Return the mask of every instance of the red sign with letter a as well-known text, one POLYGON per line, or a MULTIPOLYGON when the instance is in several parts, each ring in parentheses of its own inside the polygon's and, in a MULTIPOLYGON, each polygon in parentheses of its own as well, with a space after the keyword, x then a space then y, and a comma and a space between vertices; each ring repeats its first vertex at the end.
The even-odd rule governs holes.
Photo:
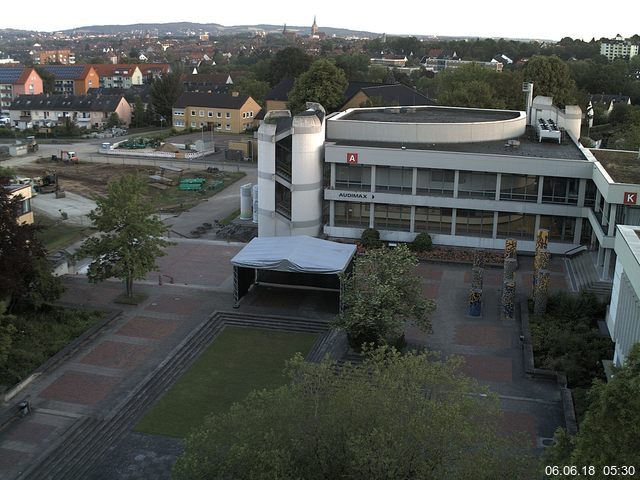
POLYGON ((358 153, 347 153, 347 163, 350 164, 357 164, 358 162, 358 153))
POLYGON ((638 193, 634 192, 625 192, 624 195, 624 204, 627 205, 636 205, 637 203, 638 193))

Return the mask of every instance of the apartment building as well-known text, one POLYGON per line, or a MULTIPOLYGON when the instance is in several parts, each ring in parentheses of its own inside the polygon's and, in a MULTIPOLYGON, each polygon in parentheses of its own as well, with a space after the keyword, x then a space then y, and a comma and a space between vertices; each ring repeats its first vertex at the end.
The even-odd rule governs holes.
POLYGON ((32 56, 34 64, 39 65, 52 64, 71 65, 75 64, 75 53, 68 49, 60 49, 58 50, 41 50, 33 52, 32 56))
POLYGON ((131 107, 123 95, 37 95, 35 96, 21 96, 14 101, 9 110, 12 125, 20 129, 31 128, 35 126, 43 126, 50 127, 63 124, 69 120, 81 128, 100 128, 104 127, 113 113, 117 113, 120 119, 127 127, 131 121, 131 107))
POLYGON ((99 76, 94 68, 89 65, 44 65, 42 68, 54 77, 54 93, 58 94, 79 95, 86 95, 91 88, 98 88, 100 84, 99 76))
POLYGON ((99 86, 103 88, 119 88, 128 89, 135 85, 143 85, 143 74, 136 64, 96 64, 92 66, 99 77, 99 86))
POLYGON ((176 102, 172 112, 173 126, 178 129, 194 128, 217 131, 228 133, 241 133, 253 127, 256 115, 260 112, 261 108, 258 103, 249 96, 236 93, 230 94, 216 94, 197 92, 184 92, 176 102))
POLYGON ((43 83, 41 78, 34 69, 20 66, 21 67, 0 67, 0 113, 8 114, 9 108, 14 99, 21 95, 35 95, 43 93, 43 83))
POLYGON ((626 40, 618 34, 614 40, 607 41, 600 44, 600 54, 606 56, 611 61, 617 58, 623 58, 630 59, 639 53, 639 44, 634 44, 626 40))

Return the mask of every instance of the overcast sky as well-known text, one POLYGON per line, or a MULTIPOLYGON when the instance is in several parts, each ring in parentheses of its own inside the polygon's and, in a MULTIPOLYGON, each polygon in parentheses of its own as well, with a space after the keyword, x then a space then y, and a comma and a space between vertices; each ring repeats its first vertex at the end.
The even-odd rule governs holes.
POLYGON ((460 1, 426 0, 385 2, 379 1, 320 0, 316 2, 248 0, 222 2, 191 0, 182 3, 169 0, 89 3, 78 0, 66 0, 62 3, 41 0, 34 3, 27 14, 21 2, 3 2, 0 28, 12 28, 47 31, 62 30, 91 25, 147 23, 162 23, 180 21, 221 24, 226 26, 237 25, 266 24, 311 25, 315 14, 319 27, 337 27, 391 34, 410 35, 474 36, 489 37, 549 39, 558 40, 565 36, 584 39, 612 37, 619 33, 626 37, 640 32, 638 17, 640 10, 638 0, 623 0, 608 4, 602 0, 544 0, 540 1, 498 0, 464 0, 460 1))

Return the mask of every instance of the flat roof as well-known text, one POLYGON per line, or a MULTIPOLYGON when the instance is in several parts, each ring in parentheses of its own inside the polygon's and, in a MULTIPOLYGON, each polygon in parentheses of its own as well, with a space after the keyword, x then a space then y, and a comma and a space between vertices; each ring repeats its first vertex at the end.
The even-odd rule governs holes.
POLYGON ((602 149, 590 149, 591 152, 602 165, 614 181, 618 183, 640 184, 640 163, 638 152, 632 151, 604 150, 602 149))
POLYGON ((373 109, 356 109, 334 119, 339 121, 348 120, 376 122, 417 123, 470 123, 493 122, 520 118, 520 111, 480 109, 449 107, 421 106, 423 107, 389 107, 373 109))
POLYGON ((540 143, 536 138, 534 128, 527 126, 526 133, 514 140, 519 140, 519 145, 510 146, 507 141, 501 140, 497 141, 462 143, 422 143, 418 144, 362 141, 335 140, 327 139, 337 145, 388 148, 401 148, 422 150, 452 152, 517 156, 531 158, 554 158, 568 160, 589 161, 574 142, 567 138, 559 145, 556 140, 544 140, 540 143))

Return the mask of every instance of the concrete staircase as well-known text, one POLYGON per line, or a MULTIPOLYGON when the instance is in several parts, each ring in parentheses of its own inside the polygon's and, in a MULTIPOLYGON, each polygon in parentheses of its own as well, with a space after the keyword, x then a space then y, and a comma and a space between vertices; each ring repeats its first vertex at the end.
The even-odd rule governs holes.
MULTIPOLYGON (((186 338, 141 382, 117 405, 104 416, 88 416, 80 419, 71 426, 64 435, 37 459, 33 464, 19 476, 19 480, 78 480, 87 478, 90 471, 104 456, 110 448, 127 433, 162 394, 168 390, 179 377, 183 375, 186 371, 227 325, 242 327, 285 331, 317 333, 325 332, 329 325, 324 321, 290 317, 253 315, 236 312, 217 312, 209 319, 201 324, 186 338)), ((320 345, 317 350, 317 354, 324 354, 320 345)))
POLYGON ((593 293, 603 300, 610 298, 612 287, 612 282, 600 280, 589 252, 582 252, 582 253, 566 259, 575 284, 576 291, 585 291, 593 293))

